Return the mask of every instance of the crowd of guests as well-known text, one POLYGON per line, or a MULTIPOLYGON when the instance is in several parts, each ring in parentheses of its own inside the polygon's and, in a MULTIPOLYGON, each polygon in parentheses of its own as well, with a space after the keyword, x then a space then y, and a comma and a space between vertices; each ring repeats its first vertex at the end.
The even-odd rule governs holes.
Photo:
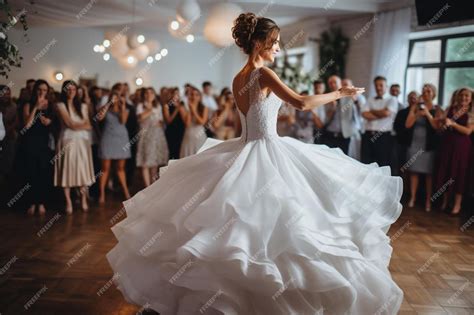
MULTIPOLYGON (((431 84, 424 84, 421 91, 412 91, 408 94, 406 105, 399 101, 400 87, 397 83, 388 87, 386 78, 377 75, 373 81, 376 94, 367 99, 362 95, 342 99, 318 108, 311 112, 298 112, 289 106, 283 106, 278 131, 280 135, 292 136, 308 143, 324 144, 330 147, 339 148, 345 153, 367 164, 376 162, 380 166, 390 167, 392 174, 403 177, 408 198, 407 207, 414 207, 418 196, 424 195, 423 207, 428 213, 432 208, 432 203, 440 199, 440 208, 454 215, 461 213, 463 195, 474 196, 474 128, 473 89, 466 87, 460 88, 452 93, 450 103, 445 106, 434 104, 437 94, 437 88, 431 84), (420 177, 424 179, 423 189, 418 192, 420 177)), ((353 85, 350 79, 342 79, 335 75, 328 78, 327 85, 331 92, 343 87, 353 85)), ((314 83, 314 94, 326 93, 326 83, 317 79, 314 83)))
MULTIPOLYGON (((159 175, 158 169, 172 159, 182 158, 196 153, 208 136, 224 140, 240 136, 241 126, 233 95, 229 88, 224 88, 216 97, 211 82, 204 82, 200 88, 187 83, 182 91, 176 87, 162 87, 158 93, 151 87, 139 88, 132 94, 127 83, 115 83, 110 90, 95 86, 87 87, 70 80, 64 82, 60 91, 56 91, 44 80, 29 79, 17 98, 12 97, 10 86, 0 85, 0 184, 19 183, 13 191, 22 194, 4 201, 10 208, 17 199, 22 199, 28 214, 44 213, 51 186, 59 187, 63 193, 66 213, 73 213, 72 191, 85 212, 89 209, 88 203, 91 198, 101 204, 105 203, 107 191, 119 189, 125 199, 130 197, 130 189, 139 169, 140 187, 150 185, 159 175)), ((376 94, 367 99, 362 95, 344 98, 310 111, 297 111, 286 103, 280 109, 277 128, 279 136, 290 136, 307 143, 323 144, 336 148, 364 163, 377 163, 381 166, 389 166, 393 174, 405 177, 409 208, 415 206, 420 178, 424 178, 424 208, 430 212, 433 202, 440 197, 442 209, 448 209, 453 214, 460 213, 463 195, 473 194, 473 137, 474 121, 472 88, 461 88, 454 92, 447 107, 434 104, 438 90, 431 84, 425 84, 420 92, 413 91, 409 93, 405 104, 399 100, 400 86, 393 83, 389 89, 385 77, 378 76, 373 80, 376 94)), ((325 82, 320 80, 313 81, 314 95, 336 90, 353 84, 349 78, 342 79, 334 75, 325 82)))
POLYGON ((204 82, 201 89, 187 83, 181 95, 178 87, 162 87, 158 93, 151 87, 138 88, 132 95, 127 83, 116 83, 109 89, 94 86, 90 87, 80 86, 70 79, 63 83, 60 91, 55 91, 46 80, 29 79, 17 98, 12 97, 10 86, 0 84, 0 185, 6 186, 15 182, 22 184, 11 191, 19 191, 21 195, 1 202, 9 207, 20 198, 30 214, 38 213, 44 214, 52 186, 60 188, 63 192, 66 213, 73 213, 72 189, 77 196, 83 210, 88 211, 88 201, 92 198, 101 204, 105 203, 107 191, 118 188, 126 199, 130 198, 130 188, 136 175, 135 170, 140 169, 141 187, 148 186, 158 178, 158 168, 168 163, 169 159, 179 159, 196 153, 209 136, 224 140, 236 137, 240 131, 240 124, 232 93, 228 88, 223 89, 219 97, 213 96, 213 88, 211 82, 204 82))

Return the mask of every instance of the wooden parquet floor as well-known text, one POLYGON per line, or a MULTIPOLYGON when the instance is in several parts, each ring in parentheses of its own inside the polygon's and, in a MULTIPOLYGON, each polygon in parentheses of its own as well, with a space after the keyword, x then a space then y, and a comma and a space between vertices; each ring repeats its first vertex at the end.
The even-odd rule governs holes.
MULTIPOLYGON (((24 214, 6 210, 0 211, 0 314, 66 314, 71 315, 80 314, 123 315, 136 314, 141 309, 127 303, 114 285, 110 285, 112 272, 104 255, 117 243, 110 229, 111 220, 121 208, 120 202, 110 202, 102 207, 94 206, 88 214, 77 210, 71 217, 51 208, 44 218, 28 216, 24 214)), ((405 209, 400 219, 391 227, 390 234, 394 250, 390 267, 393 277, 406 294, 399 314, 474 314, 474 230, 461 231, 458 218, 453 218, 438 212, 426 213, 419 209, 405 209)))

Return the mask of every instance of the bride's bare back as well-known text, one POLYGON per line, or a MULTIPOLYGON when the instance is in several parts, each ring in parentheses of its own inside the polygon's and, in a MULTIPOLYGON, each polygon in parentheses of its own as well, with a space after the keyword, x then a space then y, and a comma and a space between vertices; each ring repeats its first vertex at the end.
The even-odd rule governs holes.
MULTIPOLYGON (((256 76, 254 80, 251 80, 251 76, 252 72, 256 70, 256 68, 244 68, 234 77, 233 81, 232 88, 237 107, 244 116, 246 116, 250 107, 250 95, 251 87, 256 84, 255 80, 259 80, 259 75, 256 76)), ((262 92, 266 95, 269 94, 267 89, 262 88, 262 92)))

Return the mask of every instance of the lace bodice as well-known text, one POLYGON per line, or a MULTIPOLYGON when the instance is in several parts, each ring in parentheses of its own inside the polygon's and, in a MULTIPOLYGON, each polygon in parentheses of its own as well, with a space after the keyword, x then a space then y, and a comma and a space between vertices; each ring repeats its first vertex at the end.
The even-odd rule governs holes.
POLYGON ((274 137, 278 137, 277 130, 277 121, 279 108, 281 107, 282 101, 272 92, 266 97, 262 92, 259 83, 259 78, 260 76, 259 67, 251 72, 249 82, 242 89, 249 88, 249 100, 250 104, 246 116, 239 110, 238 110, 242 127, 242 134, 241 139, 246 142, 264 138, 269 139, 274 137))

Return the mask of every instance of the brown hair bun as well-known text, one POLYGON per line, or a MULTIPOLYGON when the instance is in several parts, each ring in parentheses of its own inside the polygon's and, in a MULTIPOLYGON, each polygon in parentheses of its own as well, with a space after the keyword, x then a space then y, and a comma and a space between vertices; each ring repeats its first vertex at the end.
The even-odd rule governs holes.
POLYGON ((249 54, 251 53, 254 46, 254 41, 262 41, 267 46, 270 41, 270 45, 277 39, 280 29, 273 20, 263 17, 258 17, 253 13, 249 12, 240 14, 234 22, 234 25, 232 29, 232 35, 235 40, 236 45, 243 49, 244 53, 249 54))

